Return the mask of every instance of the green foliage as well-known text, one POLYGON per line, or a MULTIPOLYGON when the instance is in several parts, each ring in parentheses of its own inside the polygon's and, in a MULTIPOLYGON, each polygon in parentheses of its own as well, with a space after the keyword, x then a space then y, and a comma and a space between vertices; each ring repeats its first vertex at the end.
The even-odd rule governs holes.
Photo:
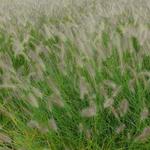
POLYGON ((132 37, 132 42, 134 50, 138 53, 140 50, 140 44, 137 38, 136 37, 132 37))
MULTIPOLYGON (((134 16, 124 16, 127 20, 119 17, 119 23, 115 24, 111 23, 108 18, 102 18, 104 23, 104 29, 97 33, 92 33, 92 38, 86 36, 91 34, 80 35, 80 24, 82 23, 72 19, 76 16, 66 15, 59 18, 53 17, 49 18, 42 12, 37 19, 37 25, 28 23, 24 26, 16 27, 20 33, 16 33, 18 37, 8 32, 0 31, 0 122, 0 132, 4 133, 11 138, 12 142, 4 142, 2 138, 0 133, 0 148, 8 149, 39 150, 133 150, 146 150, 150 149, 149 137, 143 142, 134 140, 142 132, 144 128, 150 126, 150 120, 149 115, 143 120, 141 120, 141 113, 145 106, 149 111, 150 107, 149 96, 150 98, 150 55, 143 53, 141 56, 143 46, 140 45, 140 41, 134 36, 127 38, 125 34, 125 29, 128 25, 135 26, 134 16), (54 33, 49 36, 45 35, 44 24, 49 27, 53 26, 55 30, 61 31, 65 38, 58 32, 54 33), (127 112, 121 116, 121 111, 125 108, 125 104, 120 110, 120 104, 125 99, 128 103, 127 112), (118 52, 117 45, 122 45, 125 41, 129 47, 124 51, 118 52), (105 109, 104 105, 109 98, 114 100, 113 105, 105 109), (92 108, 93 115, 87 118, 86 110, 90 114, 91 106, 95 106, 96 114, 92 108), (117 129, 122 123, 126 127, 118 134, 117 129), (22 46, 15 50, 14 45, 17 39, 22 46), (121 41, 113 41, 114 36, 118 36, 121 41), (78 23, 77 30, 74 29, 73 23, 78 23), (71 27, 65 31, 69 22, 71 27), (7 58, 10 58, 11 64, 7 63, 7 58), (134 52, 130 49, 134 48, 134 52), (89 48, 89 42, 91 47, 89 48)), ((80 8, 81 14, 85 11, 80 8)))

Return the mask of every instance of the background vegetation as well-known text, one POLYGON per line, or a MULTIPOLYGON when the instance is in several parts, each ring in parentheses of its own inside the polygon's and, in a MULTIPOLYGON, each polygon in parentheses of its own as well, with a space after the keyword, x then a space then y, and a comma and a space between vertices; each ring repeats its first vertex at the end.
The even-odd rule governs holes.
POLYGON ((150 104, 150 6, 150 1, 146 0, 78 0, 0 0, 0 150, 150 150, 150 118, 149 114, 150 104))

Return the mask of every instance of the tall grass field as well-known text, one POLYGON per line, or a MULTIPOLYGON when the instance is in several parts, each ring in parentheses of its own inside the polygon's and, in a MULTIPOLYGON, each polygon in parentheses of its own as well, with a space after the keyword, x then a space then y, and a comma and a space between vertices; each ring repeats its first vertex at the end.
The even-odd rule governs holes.
POLYGON ((150 0, 0 0, 0 150, 150 150, 150 0))

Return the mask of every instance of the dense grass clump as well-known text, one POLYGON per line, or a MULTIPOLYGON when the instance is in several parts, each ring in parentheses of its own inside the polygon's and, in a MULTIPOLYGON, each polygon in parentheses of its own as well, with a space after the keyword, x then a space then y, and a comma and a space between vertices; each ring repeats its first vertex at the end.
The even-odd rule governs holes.
POLYGON ((23 1, 11 0, 1 1, 0 12, 0 150, 104 150, 146 150, 150 149, 150 100, 150 49, 149 44, 150 38, 149 9, 150 3, 147 1, 134 0, 131 2, 127 2, 111 0, 107 1, 101 0, 77 0, 73 1, 47 0, 40 1, 32 0, 23 1))

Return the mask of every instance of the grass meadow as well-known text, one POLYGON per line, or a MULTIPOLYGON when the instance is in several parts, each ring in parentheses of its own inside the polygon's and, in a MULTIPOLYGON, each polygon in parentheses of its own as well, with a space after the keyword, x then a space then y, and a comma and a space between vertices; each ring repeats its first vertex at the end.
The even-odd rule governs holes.
POLYGON ((40 0, 0 0, 0 150, 150 150, 150 50, 150 0, 40 0))

